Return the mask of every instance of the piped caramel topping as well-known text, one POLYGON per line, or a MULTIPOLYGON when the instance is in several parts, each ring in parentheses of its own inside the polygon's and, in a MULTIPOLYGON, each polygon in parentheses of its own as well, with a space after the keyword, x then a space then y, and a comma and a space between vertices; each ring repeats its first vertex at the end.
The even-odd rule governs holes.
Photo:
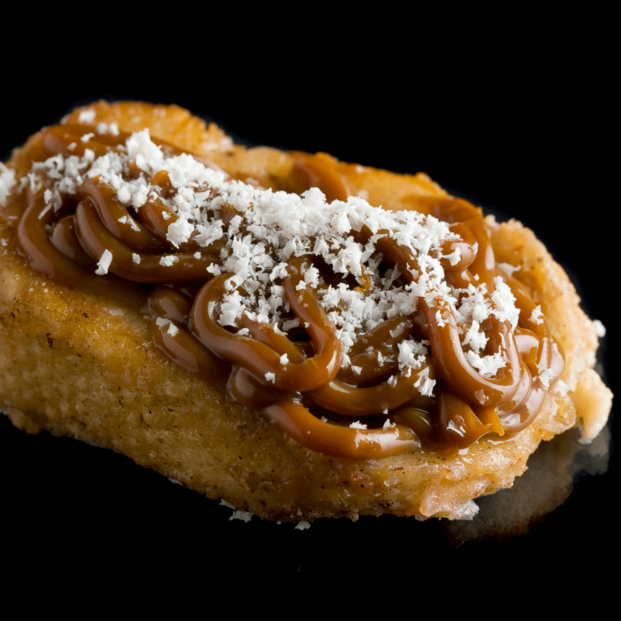
POLYGON ((355 196, 356 188, 332 169, 326 159, 300 155, 293 168, 291 186, 302 194, 271 191, 235 179, 208 162, 151 139, 146 131, 130 136, 115 128, 67 125, 47 128, 34 148, 31 169, 18 186, 27 203, 18 227, 18 245, 32 268, 69 287, 86 290, 104 297, 128 300, 151 314, 153 341, 158 351, 193 374, 208 376, 223 367, 230 369, 227 387, 232 400, 259 409, 298 443, 326 454, 357 459, 374 459, 411 451, 456 452, 481 438, 512 437, 534 420, 552 383, 560 376, 564 364, 560 347, 551 335, 544 315, 518 280, 496 263, 480 210, 459 198, 411 197, 412 211, 386 212, 355 196))

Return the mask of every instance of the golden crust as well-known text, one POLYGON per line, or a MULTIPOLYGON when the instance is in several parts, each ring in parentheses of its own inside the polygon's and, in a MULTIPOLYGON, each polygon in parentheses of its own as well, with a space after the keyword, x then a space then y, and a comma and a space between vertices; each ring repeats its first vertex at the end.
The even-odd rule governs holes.
MULTIPOLYGON (((579 306, 579 297, 565 273, 531 232, 516 221, 500 224, 486 219, 498 261, 522 267, 514 276, 527 285, 566 353, 567 363, 562 379, 570 388, 566 396, 551 390, 535 423, 512 440, 502 443, 481 442, 451 460, 427 454, 413 454, 366 462, 334 458, 304 449, 255 412, 227 401, 221 376, 202 382, 157 354, 150 341, 147 321, 130 309, 103 302, 93 296, 58 286, 29 269, 14 252, 15 220, 6 219, 11 210, 0 210, 0 238, 9 238, 9 246, 0 263, 0 406, 16 426, 32 434, 45 429, 57 435, 68 435, 121 452, 136 461, 214 499, 220 498, 267 519, 296 520, 339 515, 355 519, 360 515, 394 514, 458 518, 472 515, 472 499, 510 486, 542 439, 546 440, 579 423, 586 438, 594 438, 605 423, 613 396, 593 370, 597 345, 596 328, 579 306)), ((92 124, 116 122, 121 130, 133 131, 148 127, 152 135, 209 158, 230 171, 255 178, 265 185, 276 186, 291 170, 292 155, 264 147, 249 149, 234 145, 222 131, 179 108, 131 102, 114 103, 99 102, 88 107, 97 113, 92 124)), ((407 208, 406 196, 414 194, 446 194, 425 175, 400 175, 357 165, 339 164, 341 174, 357 183, 371 203, 393 209, 407 208)), ((20 174, 22 150, 17 149, 9 163, 20 174)), ((82 107, 66 117, 63 122, 76 122, 82 107)))

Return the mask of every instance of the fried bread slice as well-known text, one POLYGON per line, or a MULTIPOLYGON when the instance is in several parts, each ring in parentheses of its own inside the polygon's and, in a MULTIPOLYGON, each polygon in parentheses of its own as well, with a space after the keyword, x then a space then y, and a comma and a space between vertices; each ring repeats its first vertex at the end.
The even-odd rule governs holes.
MULTIPOLYGON (((477 511, 472 499, 508 486, 525 470, 527 458, 541 442, 579 423, 586 439, 595 437, 606 421, 612 396, 594 370, 597 330, 579 306, 579 299, 568 277, 530 230, 515 221, 499 224, 489 217, 486 222, 498 261, 521 267, 514 276, 524 284, 544 312, 567 357, 561 384, 548 393, 537 420, 514 438, 505 442, 481 441, 450 459, 427 453, 416 453, 370 461, 359 461, 326 456, 298 445, 258 412, 227 401, 224 376, 200 380, 158 354, 151 341, 148 321, 129 307, 57 285, 31 269, 15 252, 16 222, 25 205, 16 199, 0 210, 0 239, 7 240, 0 263, 0 406, 16 426, 33 434, 45 429, 56 435, 67 435, 126 454, 135 461, 212 498, 222 498, 236 507, 266 518, 287 521, 311 520, 318 517, 391 514, 461 518, 471 517, 477 511)), ((147 128, 153 136, 209 159, 234 175, 255 179, 264 186, 278 188, 289 175, 294 155, 265 147, 247 148, 235 145, 216 125, 208 125, 179 107, 126 102, 112 104, 101 102, 72 112, 63 122, 89 124, 116 123, 121 130, 131 132, 147 128)), ((447 194, 424 175, 401 175, 353 164, 336 163, 340 174, 354 182, 371 204, 391 209, 408 209, 408 196, 447 194)), ((15 152, 8 164, 18 179, 26 173, 28 144, 15 152)))

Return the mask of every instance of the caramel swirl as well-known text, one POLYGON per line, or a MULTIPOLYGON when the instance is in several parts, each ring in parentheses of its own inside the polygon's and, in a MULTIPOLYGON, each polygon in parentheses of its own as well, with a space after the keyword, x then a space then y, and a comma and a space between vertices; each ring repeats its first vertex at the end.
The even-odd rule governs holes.
POLYGON ((266 376, 273 375, 272 382, 279 390, 302 392, 310 391, 323 385, 332 380, 338 372, 342 357, 342 350, 335 333, 335 326, 328 320, 324 309, 320 306, 311 290, 295 291, 295 285, 300 281, 302 264, 309 262, 305 256, 291 260, 289 267, 289 274, 285 279, 285 292, 292 309, 301 321, 309 324, 308 330, 316 355, 311 358, 291 360, 285 364, 281 363, 281 355, 285 353, 287 337, 276 334, 270 326, 257 325, 254 332, 270 332, 271 340, 282 345, 278 350, 265 343, 263 339, 251 338, 234 334, 217 323, 213 310, 226 292, 225 283, 231 275, 227 274, 215 278, 203 286, 195 300, 191 314, 191 329, 195 336, 210 350, 220 357, 245 368, 257 377, 270 381, 266 376))
POLYGON ((214 253, 206 252, 198 258, 188 253, 164 253, 155 255, 140 253, 134 253, 130 247, 108 229, 99 217, 92 201, 84 200, 79 203, 75 211, 75 223, 77 236, 85 251, 94 259, 100 258, 106 250, 112 253, 113 259, 108 270, 128 281, 144 283, 155 283, 204 281, 206 270, 215 261, 214 253), (162 265, 162 259, 170 258, 175 262, 168 266, 162 265))
MULTIPOLYGON (((51 180, 43 175, 27 192, 27 206, 18 225, 18 248, 31 267, 63 285, 134 305, 153 318, 152 338, 156 351, 191 373, 204 378, 228 374, 227 391, 233 401, 258 409, 301 446, 330 455, 354 459, 375 459, 415 451, 430 451, 450 455, 485 437, 510 438, 535 420, 549 387, 563 373, 563 353, 525 286, 497 266, 481 211, 462 199, 413 196, 406 200, 413 208, 447 223, 453 236, 431 255, 443 268, 447 284, 462 296, 473 287, 483 286, 485 302, 493 312, 498 275, 509 286, 520 312, 517 329, 491 312, 481 323, 485 355, 503 360, 500 368, 492 375, 475 370, 455 309, 440 294, 439 286, 420 297, 415 312, 392 316, 362 334, 345 353, 334 318, 319 298, 344 281, 316 253, 291 254, 281 284, 291 327, 286 332, 244 313, 226 326, 220 320, 234 274, 221 272, 227 250, 221 238, 206 245, 193 234, 176 244, 168 231, 181 217, 165 203, 177 195, 176 183, 165 169, 149 174, 152 191, 134 212, 120 200, 116 190, 97 175, 81 174, 75 187, 62 190, 55 205, 49 203, 51 180), (401 344, 411 336, 429 344, 431 355, 423 356, 415 369, 400 362, 401 344), (313 268, 322 276, 321 284, 307 288, 304 275, 313 268), (93 274, 107 252, 106 275, 93 274), (435 383, 433 394, 424 386, 435 383)), ((128 134, 106 135, 77 124, 46 128, 32 153, 33 164, 55 156, 97 157, 124 152, 128 134)), ((373 231, 363 225, 351 233, 362 246, 372 242, 384 268, 394 270, 396 287, 415 286, 426 272, 416 255, 388 230, 373 231)), ((337 173, 328 156, 296 154, 288 187, 300 193, 317 186, 329 200, 346 201, 356 190, 352 182, 337 173)), ((225 202, 219 209, 223 226, 235 226, 238 235, 246 234, 239 209, 225 202)), ((374 294, 371 274, 363 267, 355 277, 355 290, 362 298, 374 294)), ((148 173, 136 163, 123 174, 137 178, 148 173)), ((181 150, 158 141, 165 155, 179 155, 181 150)), ((219 171, 213 164, 195 156, 203 165, 219 171)), ((240 295, 252 296, 240 284, 240 295)))

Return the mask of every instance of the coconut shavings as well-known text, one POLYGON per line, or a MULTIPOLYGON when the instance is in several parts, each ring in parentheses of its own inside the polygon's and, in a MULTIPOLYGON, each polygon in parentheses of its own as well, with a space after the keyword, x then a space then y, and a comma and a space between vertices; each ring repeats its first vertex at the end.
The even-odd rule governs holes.
POLYGON ((15 171, 7 167, 0 161, 0 206, 5 206, 7 198, 16 184, 15 177, 15 171))
POLYGON ((169 319, 158 317, 156 320, 156 325, 161 328, 168 326, 167 332, 170 336, 174 337, 179 331, 178 327, 169 319))
POLYGON ((180 259, 174 255, 165 255, 167 256, 163 256, 160 260, 160 265, 167 267, 169 267, 176 263, 180 259))
MULTIPOLYGON (((202 249, 221 243, 219 265, 211 264, 207 271, 214 275, 229 273, 217 320, 223 326, 238 330, 242 316, 272 326, 279 335, 302 327, 292 313, 283 290, 290 258, 309 254, 316 258, 297 285, 298 291, 311 290, 335 326, 343 351, 343 368, 351 365, 348 353, 359 337, 391 318, 415 314, 422 298, 454 313, 469 362, 486 377, 491 377, 506 364, 500 354, 480 355, 488 341, 479 325, 491 315, 516 327, 519 313, 512 292, 500 276, 495 279, 495 290, 490 297, 483 282, 464 291, 448 286, 441 262, 443 242, 461 240, 445 222, 412 210, 393 212, 372 206, 360 196, 329 202, 319 188, 312 188, 299 195, 259 188, 233 179, 186 154, 169 156, 151 140, 147 129, 130 135, 122 149, 95 158, 92 150, 86 149, 83 157, 58 155, 33 165, 34 176, 26 181, 35 185, 47 177, 46 209, 58 209, 64 194, 72 194, 85 179, 99 177, 99 181, 114 189, 117 200, 138 214, 145 203, 156 198, 176 216, 168 227, 166 238, 176 249, 192 238, 202 249), (377 243, 386 236, 415 256, 419 270, 406 278, 395 268, 384 270, 377 243), (150 182, 155 174, 165 170, 174 190, 172 196, 150 182), (340 278, 326 282, 324 267, 340 278), (363 226, 371 232, 370 239, 360 236, 363 226), (370 287, 359 287, 364 278, 370 287), (128 174, 131 167, 140 174, 128 174), (231 217, 223 219, 225 208, 231 217)), ((397 344, 399 370, 419 371, 429 353, 428 342, 408 339, 397 344)), ((431 395, 435 383, 424 369, 417 381, 422 393, 431 395)), ((0 188, 1 200, 14 181, 12 172, 3 167, 0 188)), ((96 274, 106 274, 113 256, 107 249, 99 260, 96 274)), ((117 135, 118 126, 99 124, 96 132, 117 135)), ((170 267, 179 259, 171 253, 160 258, 160 265, 170 267)), ((80 122, 94 122, 95 112, 89 109, 80 113, 80 122)), ((454 266, 461 258, 460 250, 445 257, 454 266)), ((121 224, 136 227, 133 217, 121 217, 121 224)), ((448 320, 439 310, 435 318, 442 327, 448 320)), ((274 373, 267 373, 264 381, 275 383, 274 373)), ((140 263, 140 255, 132 254, 134 263, 140 263)))
POLYGON ((554 371, 551 369, 547 369, 541 373, 538 377, 545 389, 548 389, 550 386, 550 381, 554 376, 554 371))
POLYGON ((367 425, 365 424, 363 424, 359 421, 355 421, 349 425, 349 427, 355 429, 359 429, 364 430, 362 429, 367 429, 367 425))
POLYGON ((108 273, 108 270, 112 261, 113 256, 111 252, 106 249, 103 253, 97 265, 97 268, 95 272, 98 275, 104 275, 108 273))
POLYGON ((118 136, 120 132, 116 123, 106 124, 102 122, 97 125, 96 130, 98 134, 106 135, 107 134, 114 136, 118 136))
POLYGON ((475 369, 480 372, 483 377, 490 378, 495 377, 498 371, 506 366, 506 362, 500 353, 496 353, 492 355, 482 357, 473 351, 466 351, 466 358, 475 369))
POLYGON ((530 317, 529 321, 530 321, 536 324, 542 324, 543 322, 543 313, 540 305, 537 305, 533 310, 530 317))
POLYGON ((238 510, 235 506, 228 502, 223 499, 221 499, 219 504, 233 510, 233 514, 229 517, 229 521, 234 520, 240 520, 244 522, 249 522, 253 515, 250 511, 246 511, 238 510))
POLYGON ((94 121, 96 114, 95 110, 90 109, 81 111, 78 117, 78 122, 81 123, 87 123, 85 124, 91 123, 94 121))
POLYGON ((429 367, 427 367, 421 371, 417 380, 414 385, 415 387, 419 388, 422 395, 425 396, 431 396, 433 393, 433 389, 437 381, 432 379, 429 376, 429 367))
POLYGON ((606 329, 602 322, 599 320, 594 320, 593 323, 596 329, 596 332, 599 338, 603 338, 606 334, 606 329))
POLYGON ((512 266, 511 264, 499 262, 497 265, 500 268, 510 276, 515 272, 520 270, 522 266, 512 266))

